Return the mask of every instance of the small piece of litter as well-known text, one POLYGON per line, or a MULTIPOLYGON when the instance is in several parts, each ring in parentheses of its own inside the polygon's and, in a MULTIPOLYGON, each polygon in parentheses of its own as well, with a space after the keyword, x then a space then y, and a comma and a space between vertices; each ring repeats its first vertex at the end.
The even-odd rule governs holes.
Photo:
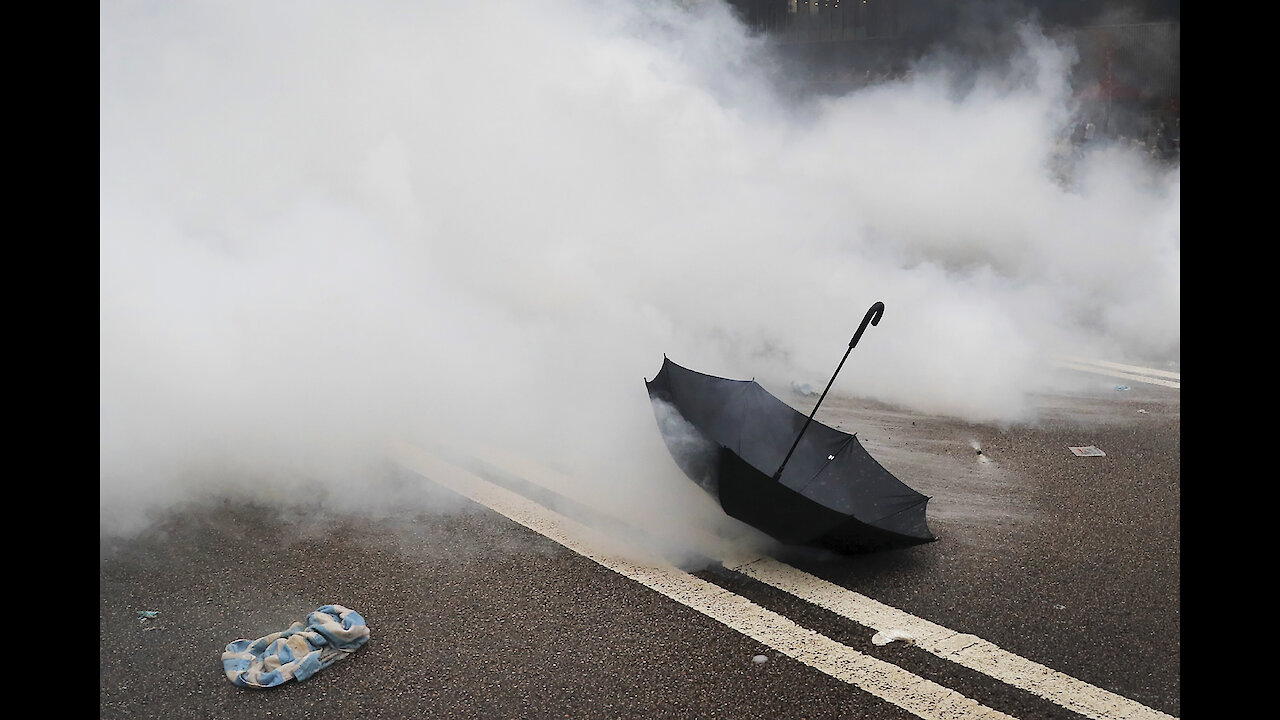
POLYGON ((1069 449, 1074 455, 1084 457, 1095 457, 1106 456, 1105 452, 1095 446, 1089 445, 1091 446, 1069 446, 1069 449))
POLYGON ((1057 610, 1061 610, 1065 609, 1065 606, 1060 604, 1057 604, 1053 605, 1053 608, 1057 610))
POLYGON ((914 643, 915 639, 911 634, 904 630, 895 629, 876 632, 872 639, 873 645, 882 646, 895 641, 901 640, 910 644, 914 643))
POLYGON ((759 655, 755 655, 752 659, 754 663, 758 664, 762 664, 767 662, 769 658, 765 655, 761 654, 759 655))
POLYGON ((1125 385, 1118 385, 1114 387, 1118 391, 1126 391, 1130 389, 1129 386, 1125 385))
POLYGON ((807 383, 801 383, 794 381, 791 384, 791 389, 796 393, 803 396, 809 396, 818 394, 813 388, 812 386, 807 383))
POLYGON ((296 622, 283 631, 273 633, 254 640, 242 639, 229 643, 221 656, 226 678, 239 687, 266 688, 277 686, 291 679, 301 682, 359 649, 369 640, 370 631, 361 614, 340 605, 328 604, 310 613, 305 620, 296 622))
POLYGON ((158 611, 137 611, 139 620, 144 620, 154 618, 158 615, 158 611))
POLYGON ((1137 412, 1141 414, 1148 414, 1149 412, 1148 410, 1144 409, 1138 409, 1137 412))

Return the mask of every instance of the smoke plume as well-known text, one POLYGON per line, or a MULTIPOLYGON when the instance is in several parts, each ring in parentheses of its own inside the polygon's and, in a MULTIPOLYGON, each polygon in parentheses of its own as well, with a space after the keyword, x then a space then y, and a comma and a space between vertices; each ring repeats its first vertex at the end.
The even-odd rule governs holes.
POLYGON ((867 308, 883 300, 884 321, 867 332, 832 390, 992 423, 1031 420, 1030 394, 1053 388, 1052 357, 1061 353, 1131 361, 1176 362, 1179 354, 1180 173, 1125 147, 1103 147, 1076 158, 1065 182, 1054 155, 1071 126, 1073 49, 1022 23, 1011 55, 960 83, 946 63, 922 62, 913 74, 842 95, 800 100, 765 38, 751 34, 724 3, 624 0, 463 2, 137 2, 104 3, 100 29, 100 486, 103 529, 134 527, 153 509, 220 489, 296 498, 319 480, 336 498, 374 464, 388 436, 483 442, 521 451, 587 478, 582 492, 602 507, 663 514, 682 480, 662 445, 643 381, 657 372, 664 357, 715 375, 823 387, 867 308))

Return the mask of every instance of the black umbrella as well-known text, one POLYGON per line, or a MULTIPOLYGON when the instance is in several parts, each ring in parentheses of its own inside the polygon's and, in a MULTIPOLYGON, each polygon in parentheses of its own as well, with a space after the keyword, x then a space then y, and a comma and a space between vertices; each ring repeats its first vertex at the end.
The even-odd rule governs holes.
POLYGON ((854 436, 812 420, 842 366, 869 324, 876 325, 883 313, 883 303, 877 301, 866 314, 835 373, 807 418, 751 380, 733 380, 700 373, 677 365, 665 357, 660 372, 646 384, 665 443, 682 471, 718 499, 724 512, 788 544, 819 545, 846 552, 908 546, 935 540, 926 522, 927 497, 906 486, 871 457, 854 436))

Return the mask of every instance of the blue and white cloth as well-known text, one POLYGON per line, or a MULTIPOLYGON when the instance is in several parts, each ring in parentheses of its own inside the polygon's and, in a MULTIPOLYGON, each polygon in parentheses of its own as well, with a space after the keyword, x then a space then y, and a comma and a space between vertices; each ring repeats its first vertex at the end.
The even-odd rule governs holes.
POLYGON ((293 623, 288 629, 253 640, 241 639, 230 643, 222 655, 223 668, 229 680, 239 686, 261 688, 277 686, 291 679, 302 681, 356 651, 368 641, 370 632, 362 616, 342 605, 324 605, 308 615, 306 620, 293 623))

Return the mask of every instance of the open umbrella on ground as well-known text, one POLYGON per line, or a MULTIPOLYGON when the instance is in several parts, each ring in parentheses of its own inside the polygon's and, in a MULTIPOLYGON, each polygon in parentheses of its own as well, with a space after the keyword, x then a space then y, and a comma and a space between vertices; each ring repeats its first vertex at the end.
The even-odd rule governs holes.
POLYGON ((664 356, 662 368, 652 381, 645 381, 662 435, 675 461, 689 477, 718 499, 723 511, 787 544, 824 546, 844 553, 908 546, 935 540, 926 522, 926 506, 930 498, 906 486, 871 457, 854 436, 812 420, 832 384, 869 323, 875 326, 883 314, 884 304, 877 301, 866 314, 835 373, 807 418, 752 380, 733 380, 700 373, 677 365, 664 356))

